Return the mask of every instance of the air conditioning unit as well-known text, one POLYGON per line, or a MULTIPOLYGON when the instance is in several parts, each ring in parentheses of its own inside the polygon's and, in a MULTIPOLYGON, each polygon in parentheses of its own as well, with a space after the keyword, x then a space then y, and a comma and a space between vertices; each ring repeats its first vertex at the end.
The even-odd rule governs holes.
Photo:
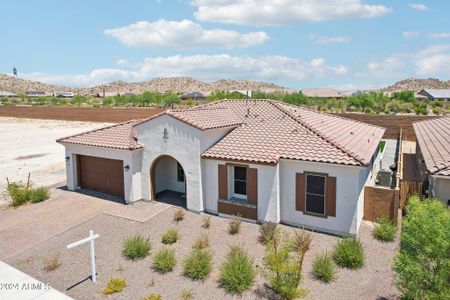
POLYGON ((386 187, 390 187, 392 178, 392 172, 388 170, 380 170, 377 175, 376 181, 377 185, 383 186, 386 187))

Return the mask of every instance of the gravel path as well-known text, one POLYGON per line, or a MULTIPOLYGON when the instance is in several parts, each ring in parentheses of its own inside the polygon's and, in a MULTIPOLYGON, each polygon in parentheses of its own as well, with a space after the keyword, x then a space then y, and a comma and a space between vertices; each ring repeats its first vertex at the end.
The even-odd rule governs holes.
MULTIPOLYGON (((212 216, 211 229, 201 229, 202 215, 187 212, 184 220, 178 224, 171 221, 176 208, 170 208, 144 223, 132 221, 114 216, 100 215, 35 247, 7 260, 10 264, 76 299, 105 299, 101 291, 111 277, 122 277, 126 279, 127 286, 122 293, 111 295, 106 299, 140 299, 144 296, 153 293, 160 293, 164 299, 179 299, 183 290, 192 290, 195 299, 258 299, 270 297, 263 286, 264 280, 259 275, 252 290, 239 297, 228 296, 217 282, 219 266, 227 254, 229 245, 240 244, 254 257, 255 265, 260 265, 265 250, 258 242, 258 224, 242 223, 240 235, 230 236, 227 232, 227 219, 212 216), (151 255, 142 260, 133 262, 125 260, 121 255, 121 247, 124 237, 137 233, 148 236, 153 244, 152 254, 162 247, 160 236, 170 227, 177 227, 182 240, 169 247, 176 249, 177 265, 173 272, 163 275, 154 272, 151 268, 151 255), (183 277, 181 267, 182 259, 190 250, 195 239, 203 232, 208 234, 211 248, 214 256, 214 268, 208 279, 203 282, 192 281, 183 277), (89 280, 85 280, 89 275, 89 257, 87 245, 69 250, 65 249, 66 245, 87 236, 90 229, 100 234, 96 247, 98 281, 95 285, 89 280), (61 267, 49 273, 43 270, 43 258, 60 253, 61 267), (79 282, 77 286, 66 290, 79 282)), ((314 279, 310 273, 312 259, 317 252, 330 250, 339 238, 315 232, 311 250, 306 255, 303 273, 303 285, 309 292, 307 299, 396 299, 398 292, 393 285, 393 275, 390 265, 398 242, 386 244, 374 240, 371 236, 371 223, 363 223, 360 230, 360 237, 364 245, 366 256, 365 268, 355 271, 338 269, 337 279, 330 284, 324 284, 314 279)), ((291 227, 282 226, 283 230, 292 231, 291 227)))

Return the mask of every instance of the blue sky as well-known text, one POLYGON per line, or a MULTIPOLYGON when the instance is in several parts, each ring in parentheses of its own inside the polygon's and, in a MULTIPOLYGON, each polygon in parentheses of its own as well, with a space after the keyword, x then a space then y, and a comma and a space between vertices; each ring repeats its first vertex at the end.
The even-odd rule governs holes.
POLYGON ((0 73, 11 74, 13 65, 17 67, 20 77, 52 83, 76 86, 89 86, 114 80, 135 81, 148 80, 154 77, 187 76, 206 81, 222 79, 242 79, 269 81, 293 88, 331 86, 343 89, 362 89, 382 86, 409 77, 450 79, 450 1, 322 0, 171 0, 135 0, 131 1, 109 0, 67 0, 45 0, 35 1, 15 0, 5 1, 0 5, 2 17, 0 55, 0 73))

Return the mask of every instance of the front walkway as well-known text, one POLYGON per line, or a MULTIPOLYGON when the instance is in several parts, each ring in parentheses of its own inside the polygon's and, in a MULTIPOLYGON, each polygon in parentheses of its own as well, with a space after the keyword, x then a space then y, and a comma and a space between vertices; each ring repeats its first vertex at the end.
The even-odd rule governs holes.
POLYGON ((47 299, 56 300, 71 300, 72 298, 52 288, 47 283, 43 283, 5 263, 0 261, 0 284, 3 286, 0 289, 0 299, 17 300, 43 300, 47 299))
POLYGON ((1 247, 0 256, 0 260, 15 255, 40 243, 60 233, 79 225, 100 214, 107 214, 139 222, 144 222, 157 215, 171 206, 167 204, 158 202, 140 202, 130 205, 125 205, 106 200, 89 195, 69 191, 58 188, 51 189, 52 198, 41 203, 35 204, 30 204, 16 208, 8 208, 0 210, 0 241, 1 247))

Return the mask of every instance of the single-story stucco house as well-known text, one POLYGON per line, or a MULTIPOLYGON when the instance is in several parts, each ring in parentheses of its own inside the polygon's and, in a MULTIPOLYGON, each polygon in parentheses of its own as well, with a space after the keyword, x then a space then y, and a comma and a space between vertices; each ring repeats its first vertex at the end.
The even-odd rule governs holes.
POLYGON ((446 100, 450 100, 450 89, 421 89, 417 94, 425 97, 432 101, 437 100, 445 101, 446 100))
POLYGON ((441 200, 448 205, 450 205, 450 116, 412 123, 417 137, 416 152, 416 156, 418 160, 419 172, 427 187, 429 197, 435 197, 441 200))
POLYGON ((374 183, 380 154, 379 144, 384 132, 383 128, 271 100, 224 100, 191 108, 169 110, 146 119, 129 121, 57 140, 66 148, 67 184, 70 190, 85 188, 119 196, 127 203, 142 200, 157 200, 168 195, 179 197, 188 210, 223 215, 239 215, 247 219, 277 222, 338 234, 356 234, 363 218, 364 204, 364 186, 374 183))

